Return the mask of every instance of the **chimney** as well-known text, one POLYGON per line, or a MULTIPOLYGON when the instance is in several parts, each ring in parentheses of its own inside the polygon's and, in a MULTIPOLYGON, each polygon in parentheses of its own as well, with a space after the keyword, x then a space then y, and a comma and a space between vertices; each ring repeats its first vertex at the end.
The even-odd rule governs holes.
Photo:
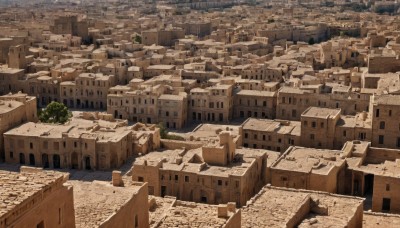
POLYGON ((122 178, 121 171, 113 171, 112 174, 112 185, 116 187, 120 187, 124 186, 124 184, 122 178))

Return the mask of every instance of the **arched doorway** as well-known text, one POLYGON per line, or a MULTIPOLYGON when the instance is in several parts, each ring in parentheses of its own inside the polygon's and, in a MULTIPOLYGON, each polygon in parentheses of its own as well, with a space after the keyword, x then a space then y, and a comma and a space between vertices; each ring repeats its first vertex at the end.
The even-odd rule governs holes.
POLYGON ((35 158, 34 154, 30 153, 32 154, 29 154, 29 165, 34 166, 35 166, 35 158))
POLYGON ((79 168, 78 157, 77 153, 75 152, 73 152, 71 156, 71 168, 73 169, 77 169, 79 168))
POLYGON ((42 164, 43 168, 49 168, 49 159, 47 154, 42 154, 42 164))
POLYGON ((25 163, 25 154, 21 153, 20 152, 19 157, 20 164, 24 165, 25 163))
POLYGON ((58 154, 54 154, 56 155, 53 155, 53 165, 54 169, 58 169, 61 168, 60 156, 58 154))
POLYGON ((91 170, 91 160, 89 156, 86 156, 84 159, 85 169, 87 170, 91 170))

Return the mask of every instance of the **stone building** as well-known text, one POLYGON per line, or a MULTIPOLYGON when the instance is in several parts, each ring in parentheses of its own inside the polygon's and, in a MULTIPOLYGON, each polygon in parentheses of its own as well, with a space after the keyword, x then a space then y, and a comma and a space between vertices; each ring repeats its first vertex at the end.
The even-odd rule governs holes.
POLYGON ((204 89, 200 88, 191 89, 189 97, 188 120, 192 122, 212 122, 227 123, 232 118, 233 114, 233 90, 234 88, 233 83, 230 79, 225 81, 221 81, 220 83, 210 87, 204 89))
POLYGON ((323 108, 311 107, 303 112, 301 116, 301 143, 307 147, 320 148, 333 148, 333 144, 335 133, 335 129, 340 116, 341 109, 329 109, 323 108))
POLYGON ((60 16, 54 20, 54 24, 50 26, 50 31, 55 34, 70 34, 70 35, 82 37, 83 39, 87 38, 89 34, 87 21, 81 20, 79 21, 77 16, 60 16))
POLYGON ((150 45, 148 46, 155 44, 155 45, 168 46, 173 46, 178 39, 181 39, 185 37, 185 30, 181 28, 169 28, 167 29, 166 29, 142 31, 142 43, 145 45, 150 45))
POLYGON ((149 194, 164 197, 165 195, 174 196, 181 200, 214 204, 234 202, 239 206, 244 205, 247 200, 253 195, 266 183, 268 174, 267 163, 268 157, 266 153, 262 151, 247 149, 236 149, 236 144, 230 133, 222 131, 219 135, 219 142, 215 142, 197 149, 188 150, 184 149, 168 150, 161 152, 153 152, 137 159, 134 163, 132 170, 132 180, 137 181, 148 182, 149 186, 149 194))
POLYGON ((0 228, 13 227, 35 227, 39 228, 50 227, 60 228, 65 227, 75 227, 75 222, 73 198, 73 191, 72 187, 65 184, 68 179, 68 175, 56 172, 52 172, 30 171, 22 167, 20 173, 4 171, 0 171, 1 188, 0 189, 0 197, 2 198, 0 214, 0 228))
POLYGON ((300 120, 301 114, 310 107, 333 108, 340 108, 343 115, 354 115, 359 112, 368 111, 370 103, 370 94, 363 94, 353 91, 350 86, 347 86, 335 84, 320 84, 313 86, 303 86, 303 88, 293 87, 282 87, 279 91, 277 97, 276 114, 276 118, 280 119, 295 120, 300 120))
POLYGON ((26 57, 28 50, 27 51, 27 46, 23 45, 16 45, 18 46, 14 46, 10 47, 10 50, 8 54, 8 66, 9 68, 18 69, 26 69, 27 65, 26 57))
POLYGON ((256 118, 263 118, 274 119, 276 112, 276 92, 263 91, 247 90, 242 90, 234 95, 233 118, 249 118, 251 117, 256 118))
POLYGON ((363 221, 363 199, 361 198, 337 195, 327 193, 302 190, 298 190, 286 188, 279 188, 270 186, 266 186, 248 202, 246 206, 242 208, 242 227, 326 227, 333 226, 353 228, 362 227, 363 221))
POLYGON ((250 118, 243 123, 243 146, 245 147, 266 149, 283 152, 290 146, 301 146, 314 148, 333 149, 341 149, 347 141, 358 140, 372 140, 372 130, 371 126, 372 120, 369 114, 365 112, 359 113, 354 116, 342 116, 339 109, 331 109, 315 107, 309 107, 301 116, 301 121, 275 120, 260 119, 250 118))
POLYGON ((400 213, 400 206, 398 196, 399 186, 400 180, 398 176, 399 171, 400 150, 371 147, 371 143, 367 142, 351 141, 345 144, 343 151, 349 163, 346 173, 346 194, 364 197, 372 201, 372 211, 377 212, 381 212, 400 213))
POLYGON ((4 143, 3 134, 9 130, 17 126, 26 122, 37 122, 37 111, 36 98, 28 96, 25 94, 19 93, 17 94, 12 94, 0 96, 0 161, 4 161, 5 157, 4 150, 4 143))
POLYGON ((182 91, 182 83, 180 79, 171 85, 171 86, 156 82, 153 86, 151 83, 147 84, 133 85, 130 87, 117 87, 111 88, 108 96, 107 112, 116 118, 125 119, 135 122, 154 123, 154 124, 163 123, 165 127, 179 129, 187 125, 187 93, 182 91))
POLYGON ((277 151, 282 153, 287 150, 290 146, 299 145, 301 144, 301 123, 294 121, 275 120, 261 119, 250 118, 242 124, 243 128, 243 146, 245 147, 263 149, 277 151))
POLYGON ((345 190, 344 182, 346 163, 345 159, 341 155, 341 151, 322 150, 298 147, 291 147, 277 160, 271 165, 271 183, 273 186, 320 191, 343 194, 345 190))
POLYGON ((153 127, 145 128, 136 125, 128 127, 126 121, 114 120, 108 116, 96 115, 86 115, 84 113, 82 117, 75 117, 68 123, 64 125, 58 125, 39 123, 26 123, 9 131, 4 134, 5 156, 6 163, 16 163, 55 169, 64 168, 95 170, 105 170, 118 168, 126 162, 128 158, 135 154, 144 153, 158 148, 160 144, 159 130, 153 127))
MULTIPOLYGON (((79 75, 75 80, 75 92, 76 90, 75 97, 76 101, 75 106, 77 108, 102 109, 105 109, 107 104, 107 96, 109 88, 115 85, 115 77, 101 74, 84 73, 79 75)), ((63 95, 66 95, 62 97, 63 102, 69 98, 74 98, 69 96, 68 96, 66 91, 61 91, 63 95)))
POLYGON ((95 227, 107 228, 120 227, 126 228, 130 227, 141 228, 149 228, 149 208, 147 187, 147 183, 130 182, 126 182, 123 187, 119 186, 112 186, 109 182, 101 181, 88 182, 72 180, 68 182, 74 188, 74 200, 76 227, 78 228, 95 227))
POLYGON ((399 100, 400 96, 396 95, 382 95, 378 96, 371 97, 371 105, 370 113, 372 117, 372 137, 371 142, 373 147, 394 148, 400 148, 400 122, 398 118, 400 114, 400 104, 399 100))

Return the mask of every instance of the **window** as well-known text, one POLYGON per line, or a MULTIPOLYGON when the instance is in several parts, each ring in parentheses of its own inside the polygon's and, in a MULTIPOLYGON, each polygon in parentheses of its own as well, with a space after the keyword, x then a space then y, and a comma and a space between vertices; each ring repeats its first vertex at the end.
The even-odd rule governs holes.
POLYGON ((288 180, 286 176, 281 176, 281 181, 287 181, 288 180))
POLYGON ((30 149, 33 149, 33 143, 30 143, 30 149))
POLYGON ((254 134, 254 139, 258 140, 257 139, 257 134, 254 134))
POLYGON ((376 109, 375 117, 379 117, 380 111, 379 109, 376 109))
POLYGON ((189 176, 185 176, 185 182, 189 182, 189 176))
POLYGON ((144 178, 140 176, 138 176, 138 182, 144 182, 144 178))
POLYGON ((321 125, 321 128, 324 128, 324 123, 322 121, 320 125, 321 125))
POLYGON ((10 154, 10 159, 11 159, 15 158, 13 156, 13 152, 11 150, 9 154, 10 154))
POLYGON ((218 185, 221 186, 222 184, 222 180, 218 180, 218 185))
POLYGON ((239 184, 240 185, 239 181, 235 181, 235 187, 238 188, 239 188, 239 184))
POLYGON ((179 177, 178 179, 178 175, 175 175, 175 181, 178 181, 179 177))
POLYGON ((315 135, 314 134, 310 134, 310 139, 313 140, 315 139, 315 135))
POLYGON ((382 121, 380 123, 380 129, 385 129, 385 123, 386 122, 382 121))
POLYGON ((384 144, 384 135, 379 135, 378 141, 380 141, 377 143, 381 144, 384 144))
POLYGON ((398 137, 397 140, 397 147, 399 147, 400 149, 400 137, 398 137))
POLYGON ((343 137, 346 137, 347 133, 346 131, 343 131, 343 137))
POLYGON ((392 110, 389 110, 389 116, 392 116, 392 110))
POLYGON ((390 191, 390 184, 386 184, 386 191, 390 191))
POLYGON ((303 123, 304 126, 307 126, 308 124, 307 120, 306 122, 305 120, 303 123))
POLYGON ((248 137, 248 133, 245 133, 245 137, 247 140, 248 137))
POLYGON ((312 122, 312 128, 316 128, 316 122, 312 122))

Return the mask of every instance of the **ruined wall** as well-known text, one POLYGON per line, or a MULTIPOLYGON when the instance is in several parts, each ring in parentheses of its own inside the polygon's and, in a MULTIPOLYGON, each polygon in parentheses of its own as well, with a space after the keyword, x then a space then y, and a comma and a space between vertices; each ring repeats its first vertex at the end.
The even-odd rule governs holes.
POLYGON ((184 148, 188 150, 192 149, 196 149, 202 147, 203 143, 202 142, 184 141, 171 140, 161 139, 161 147, 170 150, 180 149, 184 148))
POLYGON ((136 227, 145 228, 149 227, 149 209, 147 187, 147 183, 133 183, 142 185, 138 192, 122 206, 121 205, 121 209, 116 212, 103 223, 98 228, 112 228, 116 227, 123 228, 127 228, 136 227))
POLYGON ((69 227, 74 228, 75 226, 75 218, 73 200, 73 188, 71 187, 62 186, 54 191, 40 192, 43 201, 39 201, 36 206, 31 209, 25 214, 21 217, 15 222, 6 227, 30 228, 35 227, 40 227, 39 224, 43 221, 44 227, 61 228, 69 227))

